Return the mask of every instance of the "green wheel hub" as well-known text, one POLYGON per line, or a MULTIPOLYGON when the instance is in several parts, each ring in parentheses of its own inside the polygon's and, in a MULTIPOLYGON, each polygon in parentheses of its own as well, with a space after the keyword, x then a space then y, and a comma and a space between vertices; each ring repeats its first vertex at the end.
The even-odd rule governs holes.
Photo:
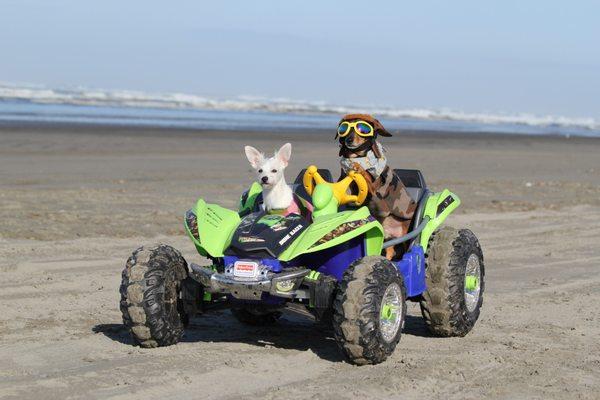
POLYGON ((391 304, 384 304, 382 305, 381 314, 381 318, 388 321, 393 319, 394 315, 394 311, 391 304))
POLYGON ((475 291, 479 285, 479 280, 477 276, 466 276, 465 279, 465 289, 470 292, 475 291))
POLYGON ((481 291, 481 268, 479 259, 476 254, 471 254, 467 261, 464 282, 464 296, 466 307, 469 312, 474 312, 478 305, 481 291))
POLYGON ((381 334, 384 340, 389 343, 393 341, 401 327, 403 298, 401 290, 397 283, 394 283, 388 286, 382 297, 379 322, 381 334))

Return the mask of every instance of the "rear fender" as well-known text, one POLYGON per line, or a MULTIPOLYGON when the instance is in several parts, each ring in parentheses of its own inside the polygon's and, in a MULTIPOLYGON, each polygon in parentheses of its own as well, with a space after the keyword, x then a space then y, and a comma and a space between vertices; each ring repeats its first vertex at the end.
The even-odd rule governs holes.
POLYGON ((433 233, 444 221, 461 203, 461 202, 458 196, 445 188, 442 192, 434 193, 430 195, 425 206, 423 218, 430 217, 429 221, 423 230, 420 237, 420 245, 423 247, 424 251, 427 251, 429 240, 433 233))

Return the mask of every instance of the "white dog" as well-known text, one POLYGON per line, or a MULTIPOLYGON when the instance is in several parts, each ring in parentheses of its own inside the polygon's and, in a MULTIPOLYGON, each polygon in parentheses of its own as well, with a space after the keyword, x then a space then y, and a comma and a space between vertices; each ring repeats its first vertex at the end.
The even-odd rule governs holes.
POLYGON ((285 181, 284 171, 288 164, 291 156, 291 143, 286 143, 270 158, 265 158, 263 154, 252 146, 245 146, 245 153, 251 165, 257 173, 258 181, 262 186, 263 190, 263 198, 265 210, 269 212, 273 210, 285 210, 284 214, 296 213, 300 214, 298 205, 297 205, 292 191, 285 181))

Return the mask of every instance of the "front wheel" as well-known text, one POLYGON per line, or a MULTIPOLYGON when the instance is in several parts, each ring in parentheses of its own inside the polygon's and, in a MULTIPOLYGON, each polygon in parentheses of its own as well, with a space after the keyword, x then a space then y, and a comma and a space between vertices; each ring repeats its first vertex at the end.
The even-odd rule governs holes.
POLYGON ((333 329, 337 343, 342 352, 350 362, 360 365, 367 364, 377 364, 384 361, 393 353, 400 338, 406 315, 406 296, 403 278, 392 262, 380 256, 370 256, 358 260, 351 264, 345 272, 334 301, 333 329))
POLYGON ((482 250, 476 236, 468 229, 459 230, 449 227, 445 227, 435 232, 430 240, 426 258, 426 276, 427 290, 423 295, 420 304, 423 317, 430 331, 434 334, 440 336, 465 336, 473 327, 479 316, 483 300, 484 284, 484 266, 482 250))
POLYGON ((186 261, 177 250, 170 246, 160 244, 152 247, 140 247, 130 257, 122 274, 122 282, 120 288, 121 299, 120 307, 124 324, 130 331, 135 343, 143 347, 167 346, 177 343, 184 333, 184 323, 187 319, 180 298, 182 282, 187 278, 188 274, 186 261))

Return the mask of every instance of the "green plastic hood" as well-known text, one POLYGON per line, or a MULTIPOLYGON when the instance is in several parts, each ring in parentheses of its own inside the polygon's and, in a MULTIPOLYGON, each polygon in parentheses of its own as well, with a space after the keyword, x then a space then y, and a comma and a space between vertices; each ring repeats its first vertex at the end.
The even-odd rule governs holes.
POLYGON ((239 213, 214 204, 208 204, 203 199, 199 199, 193 211, 197 219, 197 229, 199 238, 197 238, 191 233, 187 223, 185 224, 188 234, 196 246, 201 255, 216 257, 222 257, 225 249, 229 246, 233 234, 240 221, 239 213))
POLYGON ((362 207, 356 210, 346 211, 333 214, 324 215, 316 218, 313 222, 278 258, 282 261, 288 261, 302 254, 315 252, 336 246, 358 236, 365 234, 367 255, 380 255, 383 242, 383 229, 380 223, 373 218, 366 207, 362 207))

